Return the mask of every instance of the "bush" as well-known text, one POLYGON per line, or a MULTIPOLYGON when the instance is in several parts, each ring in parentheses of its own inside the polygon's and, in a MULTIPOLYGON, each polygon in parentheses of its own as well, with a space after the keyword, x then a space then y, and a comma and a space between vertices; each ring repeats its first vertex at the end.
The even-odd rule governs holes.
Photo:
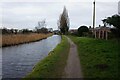
POLYGON ((78 36, 86 36, 87 33, 88 35, 89 30, 87 26, 82 26, 78 28, 78 36))
POLYGON ((44 28, 38 29, 37 28, 37 33, 48 33, 48 29, 43 27, 44 28))
POLYGON ((116 28, 112 28, 111 30, 112 34, 111 32, 112 37, 117 37, 118 38, 119 37, 120 39, 120 30, 116 28))

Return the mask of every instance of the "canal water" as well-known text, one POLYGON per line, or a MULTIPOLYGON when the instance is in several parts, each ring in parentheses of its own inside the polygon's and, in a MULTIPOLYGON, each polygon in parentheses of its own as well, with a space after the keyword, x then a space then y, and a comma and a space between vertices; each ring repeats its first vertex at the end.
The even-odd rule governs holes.
POLYGON ((60 44, 61 38, 61 37, 57 35, 52 35, 54 36, 49 37, 46 39, 40 41, 34 42, 27 44, 23 44, 15 46, 7 47, 2 48, 2 77, 5 78, 21 78, 28 74, 30 72, 31 72, 35 64, 39 61, 47 56, 49 52, 53 50, 56 46, 59 42, 60 44))

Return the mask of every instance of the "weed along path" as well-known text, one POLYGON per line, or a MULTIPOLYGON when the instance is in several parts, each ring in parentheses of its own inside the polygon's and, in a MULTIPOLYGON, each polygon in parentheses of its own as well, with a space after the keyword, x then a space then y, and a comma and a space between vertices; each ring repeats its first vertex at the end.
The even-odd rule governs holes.
POLYGON ((71 41, 71 39, 67 37, 68 41, 70 44, 70 49, 67 62, 65 69, 65 73, 63 77, 64 78, 83 78, 83 76, 81 70, 80 62, 79 58, 76 44, 73 43, 73 41, 71 41))

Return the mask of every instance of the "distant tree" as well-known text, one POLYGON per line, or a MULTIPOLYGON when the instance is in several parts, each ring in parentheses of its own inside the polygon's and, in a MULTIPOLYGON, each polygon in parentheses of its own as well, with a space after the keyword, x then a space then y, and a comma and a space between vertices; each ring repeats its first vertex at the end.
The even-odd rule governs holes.
POLYGON ((32 33, 32 30, 26 29, 22 29, 22 33, 25 34, 32 33))
POLYGON ((44 20, 46 19, 42 20, 38 22, 38 26, 35 27, 35 32, 40 33, 48 33, 48 29, 46 28, 47 24, 46 25, 46 20, 44 20))
POLYGON ((6 28, 3 28, 2 30, 2 34, 9 34, 10 32, 10 30, 6 28))
POLYGON ((36 32, 39 33, 48 33, 49 32, 47 28, 43 27, 44 28, 39 29, 38 28, 36 32))
POLYGON ((13 35, 14 32, 14 29, 10 29, 10 31, 13 35))
POLYGON ((68 32, 69 28, 69 22, 68 13, 66 9, 66 8, 65 6, 63 12, 60 16, 59 19, 57 25, 58 23, 58 28, 59 28, 62 34, 66 34, 68 32))
POLYGON ((89 32, 89 30, 87 26, 80 26, 78 29, 78 35, 80 36, 84 36, 85 33, 89 32))
POLYGON ((107 18, 102 20, 104 24, 112 25, 117 28, 120 29, 120 16, 118 15, 114 15, 111 17, 107 17, 107 18))
POLYGON ((16 29, 14 29, 14 33, 17 34, 18 32, 18 30, 16 29))
POLYGON ((44 19, 45 20, 38 21, 38 26, 35 27, 36 30, 39 29, 47 27, 46 26, 46 20, 44 19))
POLYGON ((112 25, 117 28, 114 29, 111 29, 111 31, 114 35, 115 34, 116 37, 120 37, 120 16, 118 15, 114 15, 111 17, 107 17, 107 18, 102 20, 104 24, 108 25, 112 25))
POLYGON ((0 27, 0 36, 2 33, 2 29, 0 27))
POLYGON ((10 33, 13 34, 17 34, 18 33, 18 29, 10 29, 10 33))
POLYGON ((42 28, 40 29, 41 33, 48 33, 48 29, 46 28, 42 28))

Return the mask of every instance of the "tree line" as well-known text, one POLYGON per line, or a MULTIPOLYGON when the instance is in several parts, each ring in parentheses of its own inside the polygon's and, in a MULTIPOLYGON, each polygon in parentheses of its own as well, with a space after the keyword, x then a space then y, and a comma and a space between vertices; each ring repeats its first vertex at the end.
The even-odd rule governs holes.
POLYGON ((1 32, 0 34, 24 34, 35 33, 46 33, 44 34, 49 33, 53 32, 49 30, 48 29, 43 27, 43 28, 31 30, 29 29, 20 29, 22 30, 16 29, 12 29, 4 28, 0 29, 0 33, 1 32))

